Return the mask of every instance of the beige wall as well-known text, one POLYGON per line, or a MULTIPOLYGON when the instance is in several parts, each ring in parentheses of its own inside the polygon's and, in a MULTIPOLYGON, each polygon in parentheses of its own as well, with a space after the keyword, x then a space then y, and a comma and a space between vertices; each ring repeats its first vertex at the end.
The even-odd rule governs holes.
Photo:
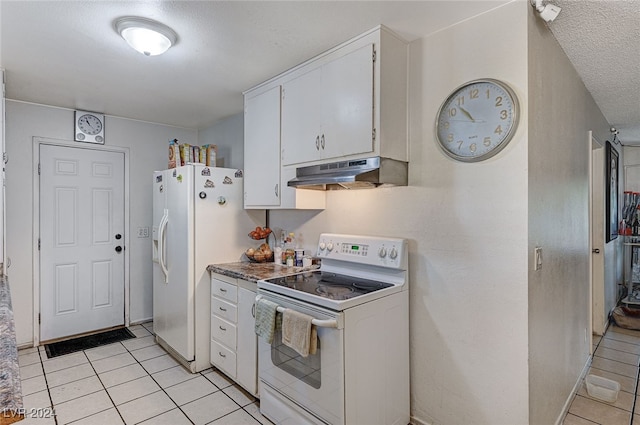
MULTIPOLYGON (((6 100, 6 150, 9 156, 9 162, 6 167, 7 253, 12 265, 7 271, 10 281, 15 316, 17 341, 19 345, 31 344, 33 340, 33 262, 38 260, 33 255, 33 217, 32 186, 35 173, 32 166, 33 137, 42 137, 67 141, 73 140, 73 110, 63 109, 6 100)), ((106 145, 129 148, 130 173, 129 198, 130 214, 129 244, 128 248, 130 259, 130 319, 134 322, 152 318, 152 287, 151 238, 137 238, 135 231, 138 227, 152 227, 151 195, 152 171, 166 168, 168 139, 176 138, 187 143, 197 143, 197 131, 107 116, 105 122, 106 145)))
MULTIPOLYGON (((531 12, 528 23, 529 96, 528 223, 528 254, 532 252, 535 246, 543 247, 543 266, 541 271, 533 271, 532 256, 528 256, 529 301, 528 305, 529 333, 530 424, 552 424, 556 421, 587 361, 590 351, 590 314, 589 257, 589 152, 592 148, 587 131, 592 130, 597 139, 604 142, 608 135, 609 126, 562 50, 544 23, 531 12)), ((607 255, 613 255, 615 241, 606 248, 607 255)))

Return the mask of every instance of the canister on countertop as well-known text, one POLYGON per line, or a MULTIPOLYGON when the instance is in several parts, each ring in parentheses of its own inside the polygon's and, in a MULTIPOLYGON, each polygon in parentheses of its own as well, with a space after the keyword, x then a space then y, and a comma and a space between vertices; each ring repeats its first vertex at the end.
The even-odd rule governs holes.
POLYGON ((303 263, 304 251, 303 249, 298 249, 298 248, 294 250, 295 254, 295 258, 294 256, 295 262, 295 266, 298 267, 302 267, 303 263))

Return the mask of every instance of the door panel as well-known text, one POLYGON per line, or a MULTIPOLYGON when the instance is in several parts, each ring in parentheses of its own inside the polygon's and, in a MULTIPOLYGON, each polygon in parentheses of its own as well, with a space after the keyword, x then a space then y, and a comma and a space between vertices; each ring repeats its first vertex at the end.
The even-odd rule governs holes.
POLYGON ((41 242, 40 263, 40 309, 41 315, 40 340, 44 341, 102 329, 124 324, 124 251, 116 252, 115 246, 123 246, 123 240, 115 239, 115 233, 124 234, 124 154, 99 150, 47 145, 40 145, 40 238, 41 242))

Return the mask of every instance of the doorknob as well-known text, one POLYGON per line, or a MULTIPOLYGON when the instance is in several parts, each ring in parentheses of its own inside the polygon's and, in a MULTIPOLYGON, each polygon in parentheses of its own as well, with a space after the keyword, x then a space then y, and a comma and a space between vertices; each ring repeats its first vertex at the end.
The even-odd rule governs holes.
POLYGON ((116 246, 115 249, 115 251, 119 253, 120 252, 123 250, 123 247, 120 246, 116 246))
POLYGON ((116 234, 115 236, 115 240, 116 239, 118 240, 122 238, 122 235, 120 234, 116 234))
POLYGON ((600 252, 600 250, 596 248, 594 249, 592 249, 592 253, 599 254, 600 252))

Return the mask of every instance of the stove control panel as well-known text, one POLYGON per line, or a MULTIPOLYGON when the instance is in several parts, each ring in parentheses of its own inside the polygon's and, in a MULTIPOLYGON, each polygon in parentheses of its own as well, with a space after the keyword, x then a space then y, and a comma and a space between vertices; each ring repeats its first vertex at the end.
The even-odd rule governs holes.
POLYGON ((407 249, 407 240, 398 238, 390 238, 352 235, 330 234, 321 234, 317 249, 317 256, 321 258, 333 259, 343 261, 394 268, 406 269, 407 259, 408 254, 407 249))

